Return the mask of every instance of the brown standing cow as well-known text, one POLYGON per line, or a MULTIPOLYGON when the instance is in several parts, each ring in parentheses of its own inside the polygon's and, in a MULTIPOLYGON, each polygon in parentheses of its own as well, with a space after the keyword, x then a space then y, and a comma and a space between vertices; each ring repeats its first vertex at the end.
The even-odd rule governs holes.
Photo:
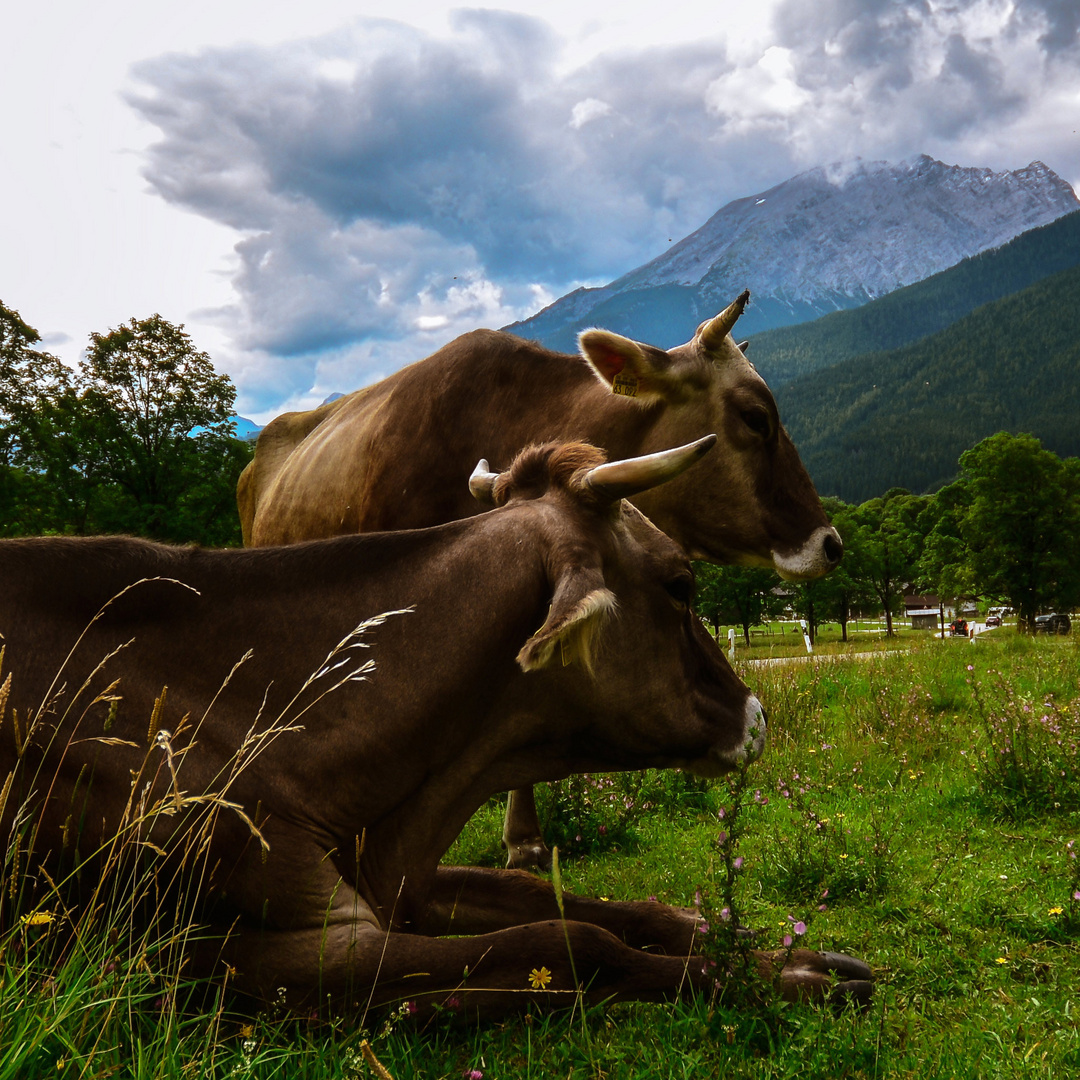
MULTIPOLYGON (((204 902, 191 916, 210 924, 211 939, 193 947, 194 969, 214 972, 227 962, 234 987, 297 1007, 331 999, 335 1009, 410 999, 425 1007, 453 997, 471 1007, 500 1009, 572 1000, 581 982, 590 999, 654 999, 711 990, 712 978, 692 956, 697 916, 657 903, 607 903, 567 896, 564 926, 550 886, 523 872, 439 867, 439 860, 473 811, 494 792, 579 771, 678 766, 713 776, 761 753, 765 732, 760 706, 689 609, 690 565, 678 547, 619 497, 681 472, 707 448, 705 441, 650 461, 607 464, 592 446, 552 445, 523 452, 507 475, 476 478, 498 508, 483 516, 426 530, 348 537, 264 550, 215 551, 169 547, 127 538, 0 540, 0 624, 11 674, 6 705, 19 717, 0 740, 5 866, 18 866, 25 905, 39 904, 46 885, 74 866, 85 898, 119 835, 155 862, 165 912, 178 859, 196 859, 204 902), (377 629, 377 670, 359 682, 356 624, 370 615, 410 607, 377 629), (545 966, 552 976, 547 986, 531 986, 529 972, 545 966)), ((870 992, 867 966, 848 958, 802 950, 789 957, 780 979, 788 996, 823 996, 834 991, 861 999, 870 992)))
MULTIPOLYGON (((276 545, 348 533, 425 527, 478 513, 462 482, 479 457, 486 454, 497 468, 505 468, 523 446, 553 440, 584 440, 605 449, 612 460, 648 454, 716 432, 720 445, 693 473, 635 497, 632 502, 692 558, 714 562, 772 566, 789 579, 814 578, 835 567, 843 552, 839 536, 828 523, 810 479, 779 420, 772 394, 729 334, 750 295, 745 292, 720 315, 700 326, 692 341, 666 352, 601 329, 580 334, 581 357, 558 354, 506 333, 481 330, 460 337, 433 354, 378 383, 309 412, 284 414, 260 433, 255 457, 239 480, 238 505, 246 545, 276 545)), ((512 792, 504 833, 509 866, 545 865, 551 860, 537 820, 531 789, 512 792)))

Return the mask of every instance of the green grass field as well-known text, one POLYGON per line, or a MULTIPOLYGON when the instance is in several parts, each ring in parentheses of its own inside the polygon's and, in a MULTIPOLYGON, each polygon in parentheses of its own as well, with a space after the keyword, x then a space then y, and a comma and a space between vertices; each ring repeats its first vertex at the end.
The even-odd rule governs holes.
MULTIPOLYGON (((736 659, 769 711, 770 742, 743 795, 736 894, 741 918, 764 947, 777 947, 798 921, 808 925, 798 944, 850 953, 869 961, 878 978, 875 1002, 862 1016, 762 1000, 739 1009, 723 1002, 614 1006, 476 1026, 447 1015, 419 1028, 403 1015, 323 1024, 271 1014, 239 1018, 214 1007, 195 1015, 177 1009, 168 973, 154 971, 153 948, 131 955, 106 936, 85 940, 60 970, 48 965, 50 925, 21 924, 1 942, 0 1077, 396 1077, 453 1078, 896 1077, 1058 1077, 1080 1071, 1080 874, 1072 843, 1080 847, 1080 650, 1076 638, 1031 640, 1007 630, 970 643, 903 635, 879 656, 819 656, 805 663, 761 667, 736 659), (385 1072, 381 1075, 360 1048, 364 1038, 385 1072)), ((570 780, 540 798, 550 837, 561 844, 563 885, 572 891, 621 899, 653 897, 686 905, 700 892, 705 910, 716 915, 726 863, 717 840, 733 809, 728 785, 671 774, 570 780)), ((448 859, 498 866, 501 806, 494 800, 477 814, 448 859)))

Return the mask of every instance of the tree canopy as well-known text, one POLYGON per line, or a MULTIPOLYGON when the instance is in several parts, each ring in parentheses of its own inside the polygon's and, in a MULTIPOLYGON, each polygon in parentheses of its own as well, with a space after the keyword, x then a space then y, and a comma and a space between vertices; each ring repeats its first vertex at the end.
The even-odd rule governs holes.
MULTIPOLYGON (((1018 613, 1020 630, 1031 631, 1037 613, 1072 609, 1080 604, 1080 458, 1059 459, 1032 435, 1000 433, 983 440, 959 458, 959 479, 934 495, 916 496, 898 487, 855 506, 830 497, 822 503, 845 543, 845 554, 839 568, 823 579, 796 584, 779 603, 806 620, 812 637, 819 622, 836 620, 844 629, 852 613, 884 613, 889 635, 905 594, 936 593, 941 607, 974 598, 1006 603, 1018 613)), ((698 611, 708 622, 740 625, 748 642, 750 626, 777 615, 777 577, 770 571, 698 566, 698 611)))
POLYGON ((5 500, 5 534, 126 532, 162 540, 225 544, 240 541, 234 503, 236 478, 251 454, 247 446, 235 438, 233 415, 235 390, 227 376, 217 373, 208 354, 197 350, 184 330, 156 314, 91 337, 89 348, 75 372, 36 347, 40 336, 12 310, 0 304, 0 497, 5 500))
POLYGON ((1070 609, 1080 601, 1080 566, 1077 559, 1077 544, 1080 537, 1080 459, 1071 458, 1064 461, 1042 447, 1038 439, 1028 434, 1012 435, 1003 432, 986 439, 960 456, 961 487, 966 503, 960 517, 960 533, 966 545, 971 572, 984 591, 1003 596, 1017 612, 1022 626, 1033 629, 1035 616, 1040 610, 1054 608, 1070 609))

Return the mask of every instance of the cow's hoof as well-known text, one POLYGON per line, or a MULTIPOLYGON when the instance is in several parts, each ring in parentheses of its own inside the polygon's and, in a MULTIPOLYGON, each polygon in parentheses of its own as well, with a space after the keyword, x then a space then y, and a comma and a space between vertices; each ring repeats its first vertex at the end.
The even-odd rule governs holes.
POLYGON ((869 1007, 874 991, 873 974, 869 966, 863 961, 843 954, 831 952, 821 952, 821 956, 833 977, 839 980, 835 983, 829 996, 830 1004, 838 1011, 848 1008, 854 1008, 861 1011, 869 1007))
POLYGON ((860 1012, 867 1010, 871 1003, 875 986, 871 980, 845 980, 835 985, 829 998, 829 1003, 836 1012, 841 1012, 851 1007, 860 1012))
POLYGON ((539 870, 549 870, 552 864, 552 853, 542 839, 507 844, 507 858, 506 869, 539 870))
POLYGON ((797 949, 787 955, 783 950, 767 955, 773 964, 787 960, 780 974, 780 990, 787 1000, 827 1001, 838 1010, 850 1007, 864 1009, 869 1006, 873 993, 873 973, 864 961, 840 953, 797 949))

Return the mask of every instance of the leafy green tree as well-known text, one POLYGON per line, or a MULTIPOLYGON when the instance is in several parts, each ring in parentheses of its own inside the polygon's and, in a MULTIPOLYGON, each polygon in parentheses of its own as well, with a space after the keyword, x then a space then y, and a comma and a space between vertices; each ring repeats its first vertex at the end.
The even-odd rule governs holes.
POLYGON ((859 582, 874 595, 885 614, 887 636, 893 636, 892 620, 902 604, 904 587, 914 579, 921 539, 916 523, 920 511, 924 509, 926 500, 895 487, 881 497, 861 504, 854 513, 852 537, 859 550, 858 568, 859 582))
POLYGON ((1080 566, 1076 557, 1080 526, 1080 459, 1061 460, 1032 435, 1000 432, 979 443, 960 457, 961 483, 965 488, 968 503, 960 520, 960 532, 970 552, 970 567, 982 590, 1006 598, 1018 614, 1018 628, 1022 631, 1033 631, 1035 615, 1042 609, 1071 608, 1080 602, 1080 566))
POLYGON ((106 531, 124 530, 163 539, 220 542, 227 539, 215 521, 233 508, 236 468, 246 460, 244 449, 235 439, 234 407, 235 390, 227 376, 217 373, 208 354, 196 350, 182 326, 174 326, 157 314, 140 321, 134 320, 104 335, 91 334, 91 345, 80 369, 80 390, 70 428, 86 463, 93 463, 94 476, 108 485, 96 508, 97 524, 106 531))
POLYGON ((917 561, 915 583, 920 588, 936 594, 939 599, 939 613, 943 626, 945 600, 954 604, 962 597, 974 595, 980 591, 971 568, 970 553, 961 533, 961 520, 967 506, 967 490, 963 484, 955 483, 944 488, 928 500, 918 519, 918 528, 925 538, 917 561))
POLYGON ((235 483, 251 451, 234 436, 234 389, 228 377, 216 372, 208 355, 197 350, 183 328, 155 315, 91 337, 90 346, 77 372, 68 374, 54 357, 33 353, 27 327, 10 320, 12 339, 21 342, 18 364, 13 360, 0 422, 10 416, 17 462, 39 490, 38 515, 16 518, 15 532, 132 533, 164 540, 222 544, 240 541, 235 509, 235 483))
POLYGON ((0 535, 16 535, 27 532, 41 532, 50 527, 55 512, 53 489, 41 472, 33 467, 32 448, 44 437, 41 402, 56 403, 71 386, 71 372, 58 358, 36 348, 41 338, 36 330, 23 321, 18 312, 0 302, 0 535))
POLYGON ((700 562, 694 564, 697 585, 696 610, 701 617, 712 624, 716 634, 721 623, 742 625, 746 645, 750 645, 750 628, 779 615, 785 606, 785 599, 774 592, 779 580, 772 570, 737 566, 718 566, 700 562))
POLYGON ((841 626, 842 641, 847 641, 847 626, 853 612, 861 609, 867 600, 867 588, 863 582, 862 565, 861 536, 855 516, 857 509, 837 498, 827 497, 821 500, 830 521, 837 529, 844 543, 844 555, 840 565, 825 577, 799 583, 795 586, 793 606, 798 615, 805 620, 812 643, 816 638, 816 630, 819 623, 835 621, 841 626))

